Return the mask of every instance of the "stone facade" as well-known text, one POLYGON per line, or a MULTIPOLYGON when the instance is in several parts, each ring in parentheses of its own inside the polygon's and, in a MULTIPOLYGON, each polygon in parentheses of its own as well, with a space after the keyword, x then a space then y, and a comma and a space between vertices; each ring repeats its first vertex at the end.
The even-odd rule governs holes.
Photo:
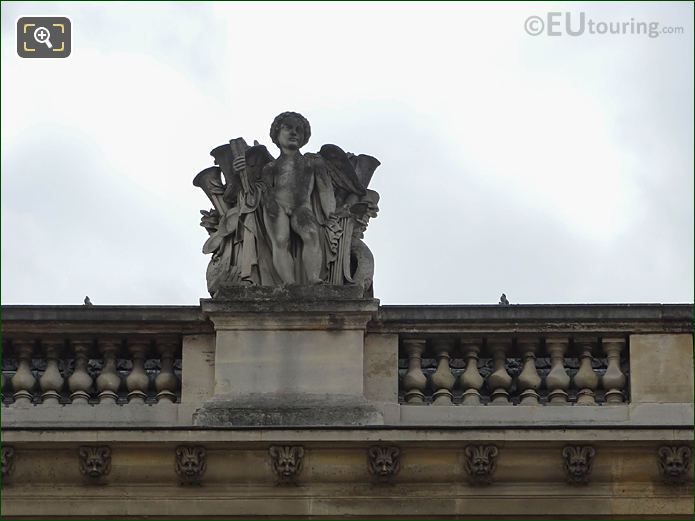
POLYGON ((189 307, 85 306, 3 306, 3 441, 3 516, 232 517, 270 516, 329 517, 478 517, 485 516, 690 518, 692 513, 693 363, 691 305, 381 306, 373 299, 337 292, 332 298, 313 299, 302 295, 270 300, 247 294, 230 301, 208 301, 189 307))

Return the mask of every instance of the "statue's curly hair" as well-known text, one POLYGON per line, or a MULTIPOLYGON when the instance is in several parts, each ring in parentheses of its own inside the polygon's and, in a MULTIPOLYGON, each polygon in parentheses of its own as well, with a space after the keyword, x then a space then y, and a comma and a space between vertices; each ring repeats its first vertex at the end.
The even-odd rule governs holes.
POLYGON ((298 113, 287 111, 289 112, 284 112, 276 116, 270 127, 270 136, 273 143, 279 147, 277 139, 282 124, 288 117, 295 117, 302 121, 304 133, 304 141, 298 146, 303 147, 308 142, 311 134, 311 128, 308 120, 302 115, 298 113))

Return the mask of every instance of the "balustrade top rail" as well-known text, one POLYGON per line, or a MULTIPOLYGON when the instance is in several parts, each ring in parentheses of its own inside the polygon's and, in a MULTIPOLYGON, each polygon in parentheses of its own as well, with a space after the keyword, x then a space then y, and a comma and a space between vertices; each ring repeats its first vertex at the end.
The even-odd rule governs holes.
MULTIPOLYGON (((531 332, 574 331, 642 333, 687 333, 693 331, 693 306, 689 304, 551 304, 534 305, 504 305, 380 305, 377 315, 368 325, 368 331, 380 333, 435 332, 531 332)), ((29 330, 34 333, 51 332, 93 332, 106 333, 133 332, 195 334, 214 333, 213 326, 198 306, 116 306, 48 305, 3 305, 0 309, 4 334, 18 333, 29 330)))

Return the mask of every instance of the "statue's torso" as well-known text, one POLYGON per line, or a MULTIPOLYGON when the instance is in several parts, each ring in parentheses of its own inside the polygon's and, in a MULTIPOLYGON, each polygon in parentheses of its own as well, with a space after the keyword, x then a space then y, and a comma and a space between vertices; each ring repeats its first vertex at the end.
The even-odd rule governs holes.
POLYGON ((304 156, 298 155, 294 157, 281 157, 276 161, 272 168, 273 176, 273 186, 275 199, 285 210, 291 212, 297 208, 302 207, 310 207, 311 194, 314 184, 314 171, 311 159, 304 156))

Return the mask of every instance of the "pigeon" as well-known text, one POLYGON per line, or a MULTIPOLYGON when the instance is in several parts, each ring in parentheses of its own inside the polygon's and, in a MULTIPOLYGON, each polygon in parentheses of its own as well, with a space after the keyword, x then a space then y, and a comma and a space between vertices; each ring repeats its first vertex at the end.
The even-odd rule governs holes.
POLYGON ((87 296, 85 296, 84 301, 84 306, 91 306, 93 305, 89 297, 87 296))
POLYGON ((500 298, 499 305, 508 305, 510 304, 505 294, 503 293, 500 298))

